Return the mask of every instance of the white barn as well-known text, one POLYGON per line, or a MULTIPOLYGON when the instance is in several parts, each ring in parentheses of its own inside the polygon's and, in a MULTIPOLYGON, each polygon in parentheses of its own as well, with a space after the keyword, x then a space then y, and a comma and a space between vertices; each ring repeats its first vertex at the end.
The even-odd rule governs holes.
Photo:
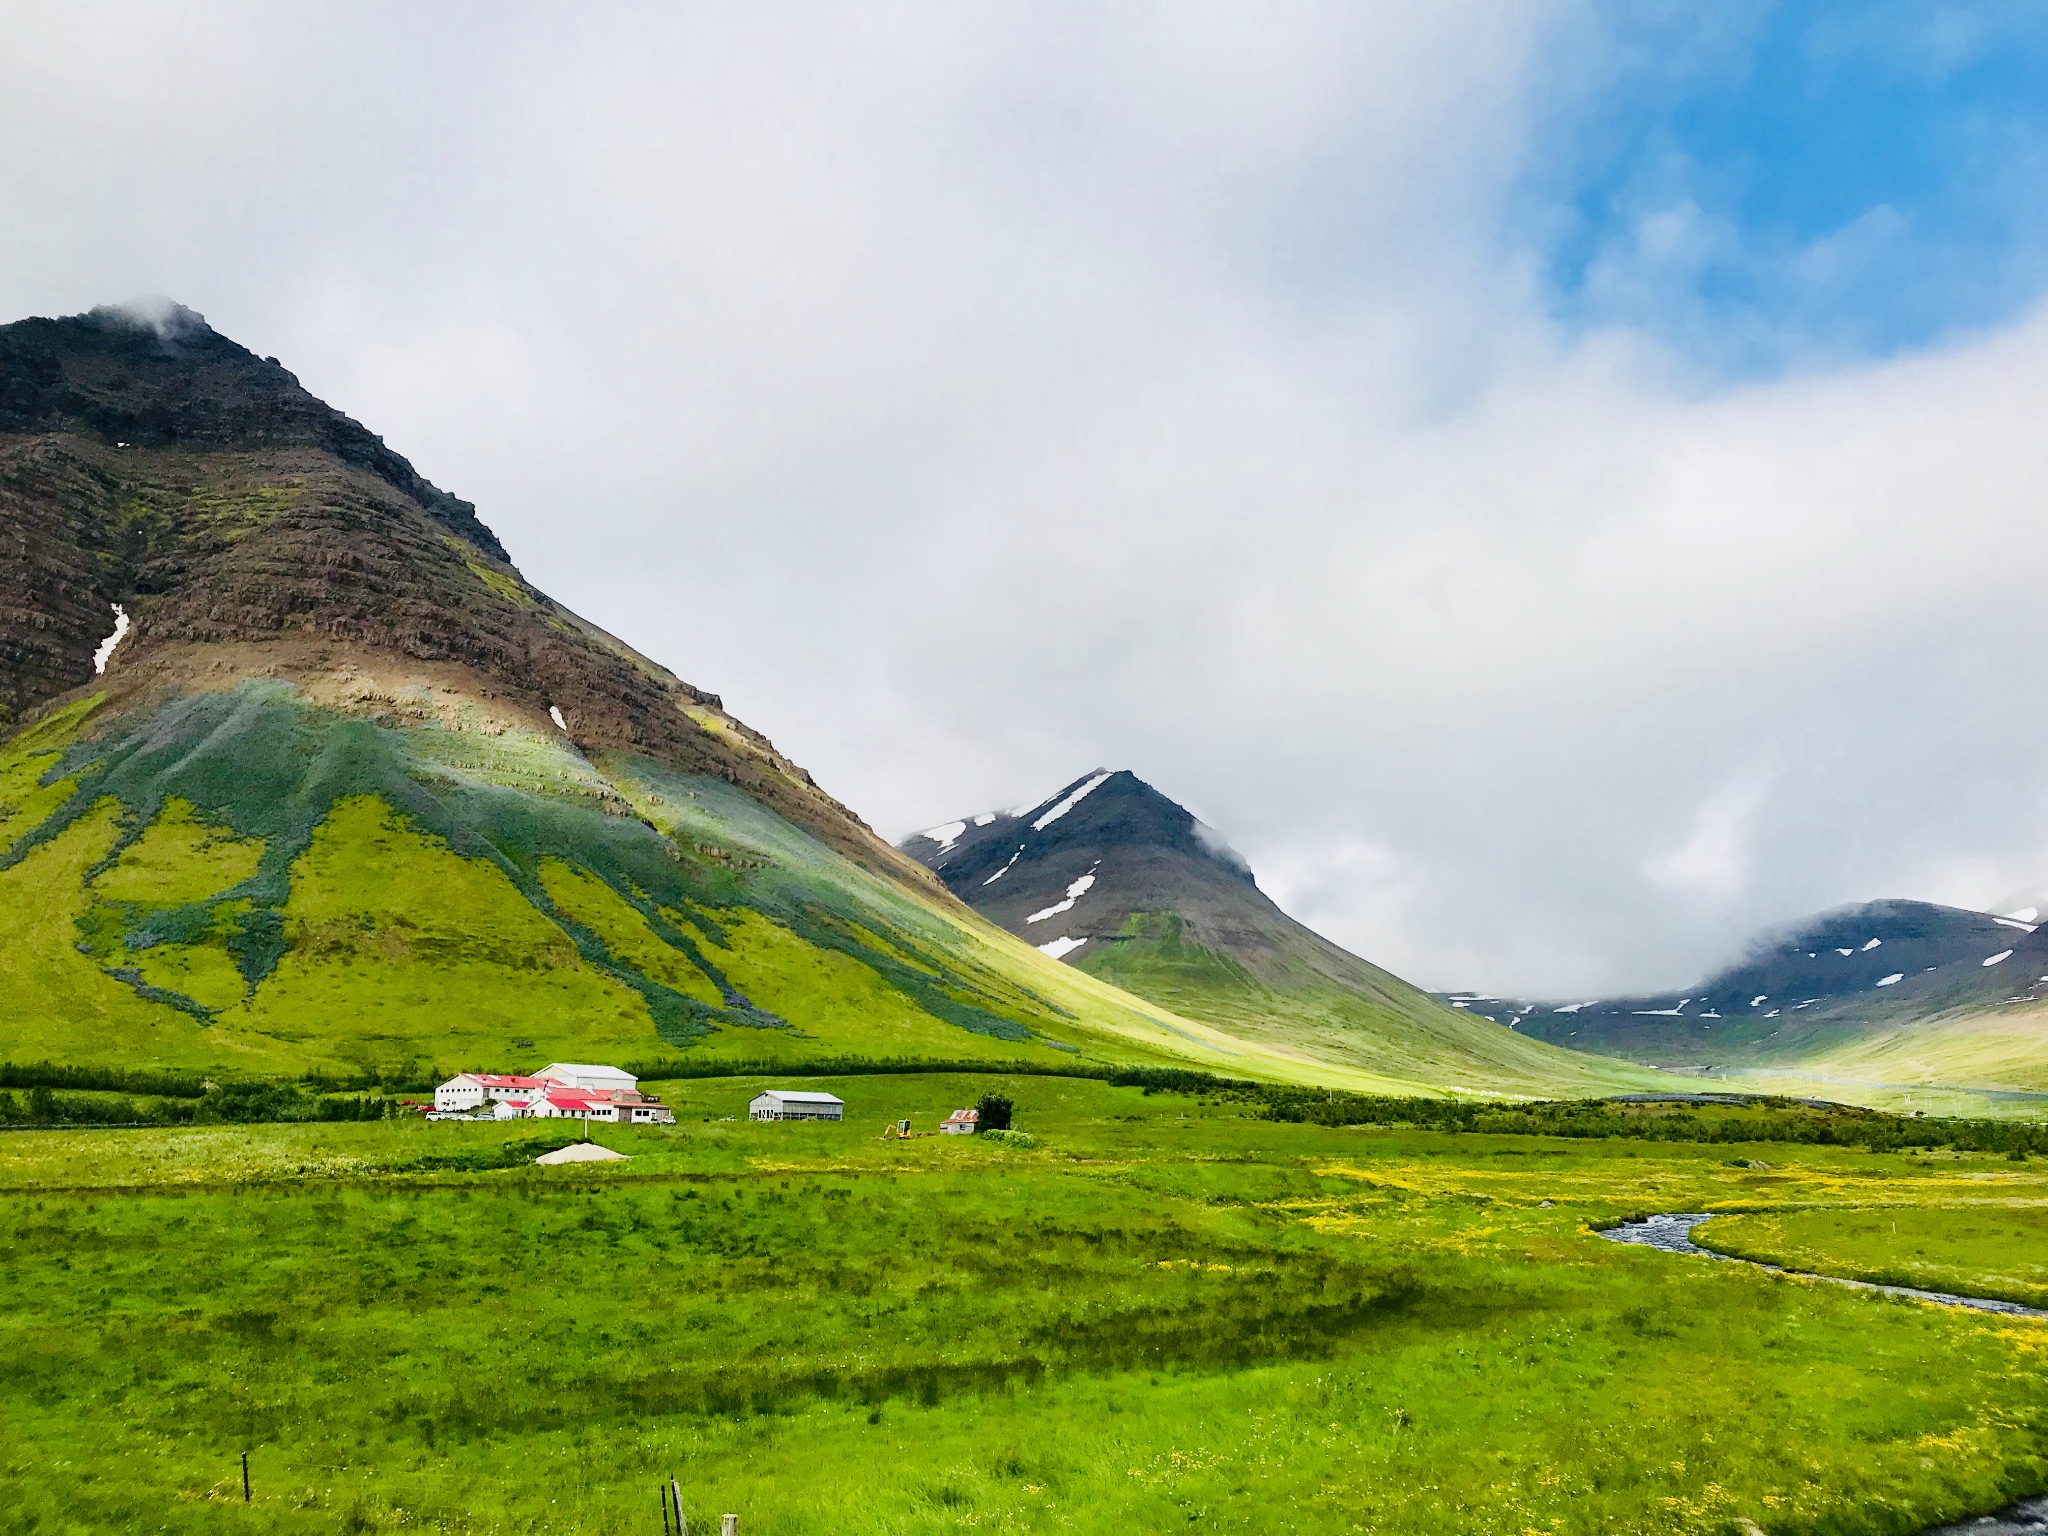
POLYGON ((534 1073, 533 1077, 551 1085, 574 1090, 595 1090, 617 1092, 631 1092, 637 1088, 637 1078, 631 1074, 609 1066, 588 1064, 554 1063, 534 1073))
POLYGON ((750 1102, 750 1119, 755 1121, 820 1120, 843 1121, 844 1103, 838 1097, 825 1093, 767 1090, 750 1102))

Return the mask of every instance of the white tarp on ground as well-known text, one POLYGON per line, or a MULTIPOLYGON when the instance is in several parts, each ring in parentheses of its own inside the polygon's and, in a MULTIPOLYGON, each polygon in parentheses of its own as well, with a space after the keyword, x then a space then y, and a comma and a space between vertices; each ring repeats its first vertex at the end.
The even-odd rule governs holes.
POLYGON ((578 1142, 536 1158, 537 1164, 546 1165, 616 1160, 627 1160, 625 1155, 593 1142, 578 1142))

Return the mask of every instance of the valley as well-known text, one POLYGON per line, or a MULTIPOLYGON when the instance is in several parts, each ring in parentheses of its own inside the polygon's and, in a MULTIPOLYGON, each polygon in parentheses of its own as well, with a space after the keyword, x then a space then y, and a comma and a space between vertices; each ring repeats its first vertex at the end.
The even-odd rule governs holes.
POLYGON ((658 1528, 656 1482, 675 1476, 694 1527, 734 1510, 753 1532, 1268 1527, 1278 1511, 1304 1531, 1481 1532, 1920 1531, 2040 1488, 2048 1383, 2041 1321, 1960 1312, 1603 1242, 1595 1230, 1652 1210, 1721 1211, 1733 1244, 1855 1274, 1904 1259, 1974 1284, 2042 1258, 2031 1215, 2048 1195, 2044 1162, 1978 1152, 1596 1139, 1274 1123, 1239 1099, 1046 1079, 1004 1078, 1036 1150, 944 1137, 884 1142, 878 1129, 901 1114, 926 1131, 989 1080, 930 1075, 818 1079, 848 1103, 844 1125, 733 1121, 764 1078, 659 1083, 679 1125, 597 1131, 627 1162, 535 1169, 532 1127, 402 1124, 12 1133, 0 1138, 0 1194, 11 1239, 0 1328, 13 1365, 0 1384, 21 1528, 602 1531, 658 1528))

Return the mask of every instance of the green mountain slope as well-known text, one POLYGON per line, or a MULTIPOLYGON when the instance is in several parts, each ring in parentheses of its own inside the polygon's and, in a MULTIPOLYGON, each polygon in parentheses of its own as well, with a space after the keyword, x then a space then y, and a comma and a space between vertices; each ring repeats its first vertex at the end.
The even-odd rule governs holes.
POLYGON ((309 705, 292 686, 268 680, 182 696, 160 709, 110 713, 100 695, 73 704, 16 737, 0 761, 8 849, 0 864, 0 969, 9 1003, 0 1054, 16 1059, 276 1074, 311 1070, 417 1076, 427 1068, 554 1058, 629 1060, 695 1055, 795 1061, 850 1055, 1025 1061, 1230 1059, 1101 988, 1074 987, 1070 975, 913 891, 860 868, 726 782, 623 753, 590 759, 539 733, 488 736, 380 721, 309 705))
POLYGON ((1241 1075, 1379 1088, 1406 1081, 1188 1019, 1052 960, 976 916, 720 704, 528 584, 470 505, 433 486, 380 440, 184 310, 150 321, 104 312, 0 327, 0 643, 0 981, 0 1060, 272 1074, 367 1073, 410 1080, 460 1067, 517 1068, 553 1058, 811 1061, 853 1056, 1021 1063, 1170 1063, 1241 1075))
POLYGON ((1265 896, 1242 858, 1182 807, 1130 773, 1096 770, 1028 809, 968 816, 905 840, 901 846, 992 921, 1090 975, 1269 1051, 1318 1068, 1369 1074, 1390 1088, 1579 1095, 1673 1086, 1673 1078, 1627 1063, 1558 1049, 1447 1005, 1297 923, 1265 896))

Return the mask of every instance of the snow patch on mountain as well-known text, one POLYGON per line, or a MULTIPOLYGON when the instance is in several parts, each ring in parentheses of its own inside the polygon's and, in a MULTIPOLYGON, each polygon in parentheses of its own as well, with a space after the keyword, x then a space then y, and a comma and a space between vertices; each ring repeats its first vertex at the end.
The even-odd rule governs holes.
POLYGON ((963 820, 959 820, 926 830, 922 835, 928 839, 939 843, 941 852, 950 851, 961 835, 965 832, 967 823, 963 820))
POLYGON ((100 642, 94 654, 94 670, 96 675, 103 674, 115 650, 129 631, 130 620, 121 604, 111 604, 115 620, 115 627, 111 634, 100 642))
POLYGON ((1079 898, 1095 884, 1096 876, 1091 872, 1083 875, 1067 886, 1065 900, 1029 915, 1026 919, 1027 923, 1035 923, 1072 909, 1079 898))
POLYGON ((1084 938, 1075 939, 1064 935, 1046 943, 1036 946, 1040 951, 1055 959, 1060 959, 1082 946, 1088 941, 1084 938))
POLYGON ((1064 816, 1092 792, 1113 775, 1108 771, 1101 771, 1078 787, 1050 810, 1033 822, 1033 831, 1041 831, 1064 816))

